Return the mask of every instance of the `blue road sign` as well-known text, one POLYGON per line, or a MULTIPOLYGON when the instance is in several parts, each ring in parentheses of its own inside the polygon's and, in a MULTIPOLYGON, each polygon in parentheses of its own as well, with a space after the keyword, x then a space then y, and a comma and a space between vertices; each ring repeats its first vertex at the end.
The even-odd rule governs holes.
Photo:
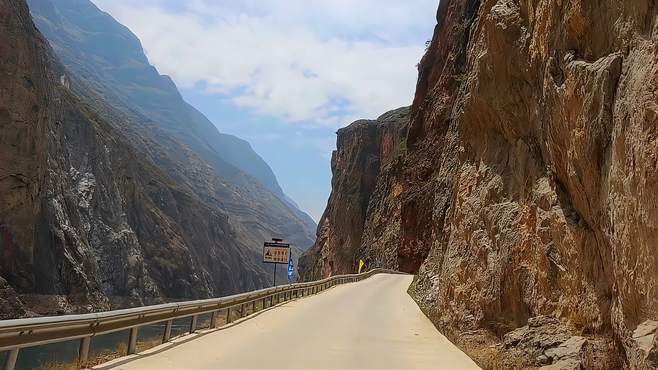
POLYGON ((294 265, 291 254, 289 257, 288 268, 288 280, 291 281, 293 280, 294 274, 294 265))

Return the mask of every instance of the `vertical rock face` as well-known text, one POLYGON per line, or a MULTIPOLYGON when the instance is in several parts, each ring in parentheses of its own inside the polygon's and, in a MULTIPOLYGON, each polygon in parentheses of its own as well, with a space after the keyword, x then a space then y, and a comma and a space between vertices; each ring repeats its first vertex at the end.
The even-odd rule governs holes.
POLYGON ((394 161, 400 153, 404 129, 408 121, 409 108, 401 108, 382 115, 376 120, 359 120, 337 132, 338 140, 337 149, 332 156, 332 192, 326 209, 321 219, 317 233, 317 239, 313 247, 300 259, 300 275, 307 279, 354 272, 358 261, 358 252, 361 245, 367 208, 372 195, 376 188, 380 172, 394 161))
POLYGON ((58 313, 105 309, 115 306, 139 305, 169 299, 202 298, 253 289, 264 285, 269 275, 254 263, 255 255, 238 238, 225 213, 207 204, 184 183, 177 183, 157 166, 152 159, 162 155, 156 147, 150 148, 149 155, 134 146, 135 140, 120 133, 117 128, 69 90, 70 81, 63 67, 53 58, 49 47, 34 26, 24 0, 8 0, 0 3, 0 143, 0 316, 6 318, 35 313, 58 313))
POLYGON ((575 362, 573 355, 561 357, 558 348, 578 349, 576 357, 593 366, 601 352, 631 369, 656 367, 654 333, 633 339, 638 327, 658 318, 658 196, 658 6, 654 0, 610 1, 583 1, 441 0, 437 26, 430 46, 419 66, 419 80, 399 169, 379 173, 382 194, 370 200, 359 254, 379 257, 389 267, 418 271, 418 276, 411 290, 418 302, 437 325, 459 342, 459 333, 477 329, 506 344, 502 350, 521 355, 521 367, 575 362), (556 318, 567 334, 585 336, 587 340, 538 341, 540 352, 521 352, 531 339, 555 330, 540 317, 556 318))
MULTIPOLYGON (((0 101, 0 175, 0 270, 17 277, 14 283, 19 286, 28 286, 32 283, 25 275, 29 266, 14 263, 18 260, 33 263, 31 248, 35 241, 38 215, 42 213, 42 196, 46 180, 47 136, 50 112, 47 102, 51 97, 52 83, 47 77, 48 61, 44 52, 46 47, 42 39, 37 36, 28 14, 26 5, 21 1, 4 1, 0 7, 0 101)), ((5 317, 4 310, 15 308, 20 304, 5 304, 11 301, 16 302, 14 290, 2 278, 2 308, 0 314, 5 317)))

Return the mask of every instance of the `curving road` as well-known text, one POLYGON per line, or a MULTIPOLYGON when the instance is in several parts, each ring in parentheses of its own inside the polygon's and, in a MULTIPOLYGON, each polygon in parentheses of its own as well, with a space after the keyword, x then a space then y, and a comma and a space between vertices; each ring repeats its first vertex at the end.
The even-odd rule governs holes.
POLYGON ((218 330, 155 352, 151 355, 137 355, 135 360, 118 365, 102 367, 107 369, 334 369, 480 369, 474 362, 439 333, 406 292, 413 276, 380 274, 360 282, 338 286, 320 294, 297 300, 265 311, 234 326, 218 330))

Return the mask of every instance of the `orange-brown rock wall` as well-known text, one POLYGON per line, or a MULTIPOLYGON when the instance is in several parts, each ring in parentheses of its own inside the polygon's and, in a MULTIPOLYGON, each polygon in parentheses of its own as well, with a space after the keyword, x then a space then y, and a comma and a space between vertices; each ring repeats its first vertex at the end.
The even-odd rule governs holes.
POLYGON ((418 85, 401 157, 381 171, 370 200, 358 255, 368 255, 368 261, 381 260, 385 266, 419 273, 410 291, 435 323, 454 338, 467 331, 484 331, 500 341, 503 353, 521 353, 522 361, 513 366, 572 365, 607 368, 651 368, 658 365, 655 335, 658 317, 658 59, 658 4, 653 0, 602 1, 596 0, 441 0, 437 26, 429 49, 420 64, 418 85), (538 341, 536 352, 523 351, 535 339, 559 330, 564 338, 554 342, 538 341))

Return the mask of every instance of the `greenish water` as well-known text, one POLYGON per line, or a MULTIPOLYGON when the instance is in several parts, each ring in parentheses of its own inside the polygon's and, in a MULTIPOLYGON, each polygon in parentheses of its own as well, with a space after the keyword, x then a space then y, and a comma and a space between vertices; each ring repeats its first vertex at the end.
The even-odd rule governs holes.
MULTIPOLYGON (((58 343, 35 347, 21 349, 17 361, 16 370, 34 370, 38 369, 45 364, 50 362, 65 363, 77 362, 80 340, 75 340, 66 342, 58 343)), ((90 358, 93 358, 95 354, 111 351, 115 351, 120 347, 126 349, 130 331, 126 330, 93 337, 91 341, 90 358)), ((162 338, 164 331, 164 323, 140 327, 138 334, 138 343, 162 338)), ((191 322, 191 318, 175 319, 172 325, 172 337, 188 333, 191 322)), ((206 317, 199 316, 198 327, 202 327, 206 317)), ((0 365, 4 364, 6 353, 0 354, 0 365)))

